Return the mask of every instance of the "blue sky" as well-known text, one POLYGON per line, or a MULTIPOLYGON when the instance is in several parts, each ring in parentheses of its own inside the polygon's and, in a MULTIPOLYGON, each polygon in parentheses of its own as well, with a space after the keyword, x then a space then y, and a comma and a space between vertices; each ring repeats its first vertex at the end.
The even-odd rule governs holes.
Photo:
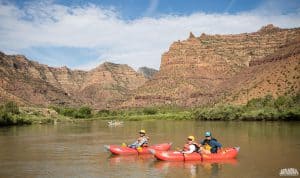
POLYGON ((95 0, 29 0, 0 0, 0 50, 9 54, 24 54, 30 59, 52 66, 67 66, 71 68, 88 70, 95 67, 105 61, 128 64, 136 69, 142 66, 147 66, 159 69, 161 54, 167 50, 173 41, 186 39, 190 31, 197 35, 202 33, 213 34, 225 34, 257 31, 261 26, 271 23, 284 28, 300 27, 300 0, 254 0, 250 1, 244 0, 224 0, 220 1, 204 0, 174 0, 170 1, 164 0, 103 0, 99 1, 95 0))

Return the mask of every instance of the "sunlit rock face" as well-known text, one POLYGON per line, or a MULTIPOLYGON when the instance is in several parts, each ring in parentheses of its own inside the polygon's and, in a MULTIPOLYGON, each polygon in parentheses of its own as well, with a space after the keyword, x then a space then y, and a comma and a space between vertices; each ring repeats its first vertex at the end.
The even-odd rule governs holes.
POLYGON ((299 45, 300 29, 281 29, 272 25, 267 25, 256 32, 231 35, 211 35, 203 34, 199 37, 195 37, 191 32, 187 40, 174 42, 170 47, 168 51, 162 54, 160 69, 155 75, 153 79, 147 82, 137 90, 135 96, 123 104, 124 107, 134 105, 138 106, 168 104, 173 104, 185 106, 191 106, 207 104, 214 104, 222 101, 237 103, 244 103, 251 98, 263 96, 267 94, 272 94, 276 96, 283 94, 287 92, 295 94, 299 89, 299 72, 296 71, 299 61, 299 45), (286 80, 285 85, 279 81, 286 80), (248 94, 246 98, 245 93, 246 87, 248 94), (261 82, 266 80, 270 83, 261 82), (292 91, 289 90, 292 86, 292 91))
POLYGON ((89 71, 71 70, 66 67, 56 68, 43 65, 33 61, 28 60, 25 56, 17 55, 5 55, 4 53, 0 53, 0 102, 4 102, 9 100, 13 100, 24 105, 38 105, 42 106, 53 105, 66 105, 70 106, 89 105, 95 108, 104 108, 111 107, 123 100, 133 90, 144 84, 147 79, 133 70, 132 68, 127 65, 123 65, 110 63, 104 63, 94 69, 89 71))
POLYGON ((271 25, 267 25, 256 32, 230 35, 211 35, 203 34, 197 38, 192 32, 187 40, 173 42, 168 51, 162 54, 160 69, 156 71, 148 68, 142 68, 137 72, 127 65, 115 64, 106 62, 89 71, 72 70, 66 67, 56 68, 34 62, 21 55, 6 55, 0 52, 0 103, 12 100, 24 105, 36 105, 40 106, 59 105, 75 106, 88 105, 94 108, 103 109, 137 107, 143 107, 151 105, 176 105, 189 107, 208 104, 229 103, 242 104, 253 98, 262 97, 268 94, 275 96, 286 95, 292 95, 299 93, 300 83, 300 56, 300 28, 288 29, 282 29, 271 25))

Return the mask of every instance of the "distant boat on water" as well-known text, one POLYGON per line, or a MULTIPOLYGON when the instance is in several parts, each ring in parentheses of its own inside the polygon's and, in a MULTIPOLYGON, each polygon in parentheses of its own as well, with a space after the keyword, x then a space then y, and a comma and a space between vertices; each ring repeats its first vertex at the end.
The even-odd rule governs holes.
POLYGON ((109 127, 113 127, 122 126, 124 122, 122 121, 114 120, 110 120, 109 122, 108 120, 108 125, 109 127))

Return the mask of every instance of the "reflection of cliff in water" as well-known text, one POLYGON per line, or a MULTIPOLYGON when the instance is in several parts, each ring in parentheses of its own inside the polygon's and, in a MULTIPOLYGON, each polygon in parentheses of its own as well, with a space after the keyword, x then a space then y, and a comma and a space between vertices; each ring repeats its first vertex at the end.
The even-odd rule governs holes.
POLYGON ((175 162, 157 161, 153 162, 153 166, 156 170, 161 172, 165 175, 168 175, 165 177, 175 177, 173 176, 181 177, 179 176, 185 177, 189 177, 193 178, 202 176, 214 178, 215 177, 219 177, 220 175, 220 171, 224 165, 226 165, 233 166, 237 164, 237 160, 235 159, 231 159, 233 160, 212 161, 208 161, 200 162, 202 161, 181 162, 175 162))

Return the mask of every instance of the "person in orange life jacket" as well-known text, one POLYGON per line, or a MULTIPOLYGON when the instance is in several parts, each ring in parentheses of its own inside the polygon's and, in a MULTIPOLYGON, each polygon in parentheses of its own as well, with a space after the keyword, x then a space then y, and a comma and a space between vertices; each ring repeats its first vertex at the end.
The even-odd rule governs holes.
POLYGON ((150 137, 146 136, 146 131, 144 130, 140 130, 139 135, 140 133, 140 136, 135 142, 128 146, 128 147, 133 148, 143 147, 147 147, 148 145, 149 138, 150 137))
POLYGON ((194 142, 195 139, 194 136, 190 136, 187 138, 187 142, 184 146, 184 148, 181 152, 185 154, 189 154, 194 152, 198 152, 199 151, 199 147, 197 143, 194 142))
POLYGON ((200 152, 203 153, 209 154, 212 153, 217 153, 218 149, 222 147, 222 145, 214 138, 212 138, 211 132, 206 132, 205 135, 205 139, 200 142, 200 152))

